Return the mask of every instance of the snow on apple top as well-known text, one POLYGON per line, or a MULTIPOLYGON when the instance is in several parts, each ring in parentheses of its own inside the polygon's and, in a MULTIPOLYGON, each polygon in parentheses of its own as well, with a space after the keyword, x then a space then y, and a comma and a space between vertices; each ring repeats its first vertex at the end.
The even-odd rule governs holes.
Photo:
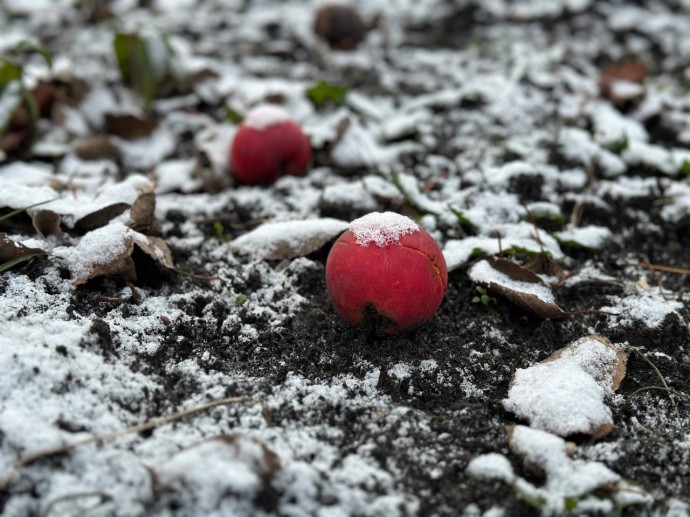
POLYGON ((265 129, 270 126, 293 121, 290 115, 286 110, 279 106, 271 104, 266 104, 255 107, 248 112, 243 122, 244 125, 253 129, 260 131, 265 129))
POLYGON ((419 230, 418 225, 408 218, 393 212, 373 212, 350 223, 349 229, 355 237, 355 242, 361 246, 366 246, 373 242, 379 247, 383 247, 389 244, 399 242, 401 238, 405 235, 413 233, 419 230))

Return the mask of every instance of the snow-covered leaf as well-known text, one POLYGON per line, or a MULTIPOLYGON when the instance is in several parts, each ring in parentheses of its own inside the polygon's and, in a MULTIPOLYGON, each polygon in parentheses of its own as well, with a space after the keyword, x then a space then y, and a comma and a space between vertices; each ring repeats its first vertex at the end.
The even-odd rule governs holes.
POLYGON ((307 255, 319 249, 347 229, 349 223, 335 219, 325 218, 313 220, 267 223, 262 225, 250 232, 241 236, 232 242, 231 247, 234 251, 255 255, 263 259, 274 260, 289 259, 307 255))
POLYGON ((606 337, 594 335, 580 339, 557 351, 542 362, 525 369, 518 369, 513 377, 507 398, 502 401, 505 409, 528 421, 532 427, 563 436, 580 433, 602 438, 613 429, 612 413, 604 402, 620 385, 626 373, 627 354, 618 346, 612 344, 606 337))
POLYGON ((161 266, 170 269, 174 268, 172 254, 168 246, 161 238, 149 237, 133 230, 122 223, 114 222, 87 233, 81 238, 76 246, 61 246, 53 249, 53 255, 62 260, 71 273, 75 285, 83 284, 94 278, 102 276, 119 276, 130 281, 136 280, 136 267, 132 255, 135 245, 161 266))
POLYGON ((6 234, 0 232, 0 272, 10 268, 18 264, 29 260, 37 256, 46 254, 43 250, 26 246, 9 238, 6 234))
POLYGON ((554 235, 562 246, 581 247, 592 249, 602 249, 612 240, 613 234, 608 228, 604 227, 589 225, 591 226, 572 228, 554 233, 554 235))
POLYGON ((468 272, 470 279, 484 287, 490 292, 506 299, 538 317, 547 318, 563 318, 569 315, 557 305, 552 289, 544 283, 540 277, 531 271, 511 261, 504 259, 489 257, 474 265, 468 272))

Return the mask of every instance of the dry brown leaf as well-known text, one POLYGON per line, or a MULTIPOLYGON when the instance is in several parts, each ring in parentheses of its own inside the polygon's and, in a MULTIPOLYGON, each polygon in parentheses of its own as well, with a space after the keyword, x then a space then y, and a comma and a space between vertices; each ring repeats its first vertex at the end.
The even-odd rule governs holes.
POLYGON ((152 117, 140 118, 130 114, 124 115, 105 114, 105 118, 106 128, 107 132, 127 140, 134 140, 146 137, 151 135, 158 125, 158 120, 152 117))
POLYGON ((625 99, 617 99, 614 93, 613 83, 624 81, 629 83, 642 84, 648 74, 648 70, 644 63, 634 60, 629 60, 610 65, 601 72, 599 83, 600 92, 602 96, 615 102, 627 100, 625 99))
POLYGON ((611 432, 613 425, 610 410, 606 409, 603 399, 605 393, 618 389, 626 374, 627 354, 607 338, 600 335, 591 335, 572 342, 530 368, 517 370, 510 382, 508 397, 503 402, 505 408, 530 422, 531 426, 562 436, 580 433, 600 438, 611 432), (603 352, 597 345, 601 345, 610 352, 603 352))
POLYGON ((114 159, 118 157, 119 153, 118 149, 112 142, 110 137, 106 135, 96 135, 79 139, 74 146, 74 152, 80 159, 87 160, 94 160, 107 158, 114 159))
POLYGON ((45 253, 43 250, 26 246, 9 238, 6 233, 0 233, 0 266, 7 263, 20 259, 45 253))
POLYGON ((58 214, 50 210, 39 210, 31 215, 32 223, 37 233, 44 239, 50 236, 54 236, 61 240, 63 233, 60 227, 61 218, 58 214))
POLYGON ((155 213, 156 199, 153 192, 145 192, 132 204, 130 211, 130 218, 132 222, 131 226, 134 230, 147 233, 151 230, 155 222, 155 213))
POLYGON ((352 7, 343 5, 325 5, 318 10, 314 23, 314 29, 315 33, 328 42, 329 46, 334 49, 343 50, 352 50, 363 40, 367 32, 367 28, 358 11, 352 7))
POLYGON ((76 246, 63 247, 54 251, 55 256, 64 260, 67 268, 71 271, 73 282, 77 285, 83 284, 94 278, 105 276, 118 276, 128 281, 135 281, 137 277, 134 251, 136 246, 157 264, 165 268, 175 270, 171 251, 167 244, 162 239, 155 237, 148 237, 135 231, 121 223, 112 223, 87 233, 76 246))
POLYGON ((127 203, 115 203, 87 215, 76 221, 74 225, 74 229, 80 232, 87 232, 102 227, 108 223, 109 221, 125 212, 131 206, 127 203))
POLYGON ((469 275, 472 280, 485 288, 490 292, 505 299, 538 317, 550 319, 566 318, 570 315, 561 309, 555 302, 551 288, 544 283, 540 277, 528 269, 508 260, 494 257, 489 257, 478 263, 470 269, 469 275), (492 270, 498 274, 491 272, 487 275, 478 269, 485 260, 492 270), (535 294, 531 291, 541 291, 542 295, 535 294))

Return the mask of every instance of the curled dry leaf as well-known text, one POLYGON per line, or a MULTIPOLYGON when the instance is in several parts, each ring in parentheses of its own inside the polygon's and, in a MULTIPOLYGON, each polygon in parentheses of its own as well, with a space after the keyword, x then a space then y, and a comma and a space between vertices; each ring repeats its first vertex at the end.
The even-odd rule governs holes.
POLYGON ((365 36, 367 31, 367 28, 358 11, 351 6, 333 4, 323 6, 318 11, 314 23, 314 29, 315 33, 326 41, 331 48, 341 50, 351 50, 358 46, 365 36))
POLYGON ((27 261, 37 256, 45 254, 43 250, 26 246, 11 239, 4 233, 0 233, 0 272, 22 262, 27 261))
POLYGON ((613 427, 612 413, 604 401, 621 385, 626 372, 627 354, 618 346, 613 344, 604 336, 592 335, 580 339, 559 350, 543 361, 525 369, 518 369, 511 381, 508 397, 502 401, 505 409, 528 421, 531 427, 544 430, 563 437, 579 433, 599 438, 609 433, 613 427))
POLYGON ((232 242, 231 246, 233 250, 241 253, 252 254, 264 259, 273 260, 289 259, 307 255, 319 249, 347 229, 349 223, 335 219, 326 218, 313 220, 272 223, 265 224, 248 233, 243 235, 232 242))
POLYGON ((117 158, 119 154, 117 147, 112 142, 110 137, 106 135, 95 135, 82 138, 77 141, 74 146, 74 152, 81 160, 95 160, 108 158, 113 159, 117 158))
MULTIPOLYGON (((599 83, 600 92, 602 96, 616 102, 622 102, 630 99, 630 97, 625 95, 620 95, 620 88, 617 88, 617 84, 627 84, 632 86, 641 85, 647 76, 648 70, 644 63, 634 60, 629 60, 610 65, 601 72, 599 83)), ((638 92, 644 93, 643 89, 639 88, 638 92)))
POLYGON ((129 281, 136 281, 136 267, 132 255, 136 245, 141 250, 158 264, 168 269, 174 269, 174 265, 171 252, 165 241, 159 238, 147 236, 135 231, 121 223, 111 223, 106 226, 93 230, 84 235, 76 246, 57 247, 52 254, 63 260, 66 266, 71 272, 73 280, 76 285, 81 285, 94 278, 102 276, 119 276, 129 281))
POLYGON ((31 215, 32 223, 34 228, 40 237, 44 239, 51 236, 61 239, 63 235, 60 225, 61 220, 59 214, 56 213, 50 210, 38 210, 31 215))
POLYGON ((141 118, 130 114, 121 115, 107 114, 105 116, 106 129, 108 133, 127 140, 134 140, 147 137, 151 135, 158 125, 157 119, 150 117, 141 118))
POLYGON ((87 215, 77 220, 74 225, 74 229, 80 232, 86 232, 105 226, 109 221, 118 216, 130 208, 130 205, 126 203, 114 203, 114 204, 106 206, 87 215))
POLYGON ((474 265, 468 273, 471 280, 487 289, 491 293, 504 298, 534 315, 543 318, 563 318, 568 317, 568 313, 562 310, 557 304, 552 289, 542 281, 540 277, 528 269, 505 259, 487 257, 474 265))

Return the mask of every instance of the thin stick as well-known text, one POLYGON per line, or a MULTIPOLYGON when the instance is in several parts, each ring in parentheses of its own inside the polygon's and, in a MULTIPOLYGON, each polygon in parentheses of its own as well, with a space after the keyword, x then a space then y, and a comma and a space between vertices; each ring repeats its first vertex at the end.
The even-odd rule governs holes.
POLYGON ((632 264, 638 267, 655 271, 656 271, 685 275, 690 275, 690 269, 680 268, 662 265, 658 265, 652 264, 648 262, 643 262, 634 264, 632 264))
POLYGON ((252 402, 252 399, 247 397, 233 397, 210 402, 163 417, 153 419, 147 422, 130 427, 111 432, 93 436, 70 444, 57 446, 45 449, 28 455, 20 459, 13 465, 12 469, 5 477, 0 480, 0 490, 4 489, 21 469, 40 459, 55 455, 64 453, 87 444, 109 440, 144 431, 178 420, 190 415, 223 405, 252 402))

